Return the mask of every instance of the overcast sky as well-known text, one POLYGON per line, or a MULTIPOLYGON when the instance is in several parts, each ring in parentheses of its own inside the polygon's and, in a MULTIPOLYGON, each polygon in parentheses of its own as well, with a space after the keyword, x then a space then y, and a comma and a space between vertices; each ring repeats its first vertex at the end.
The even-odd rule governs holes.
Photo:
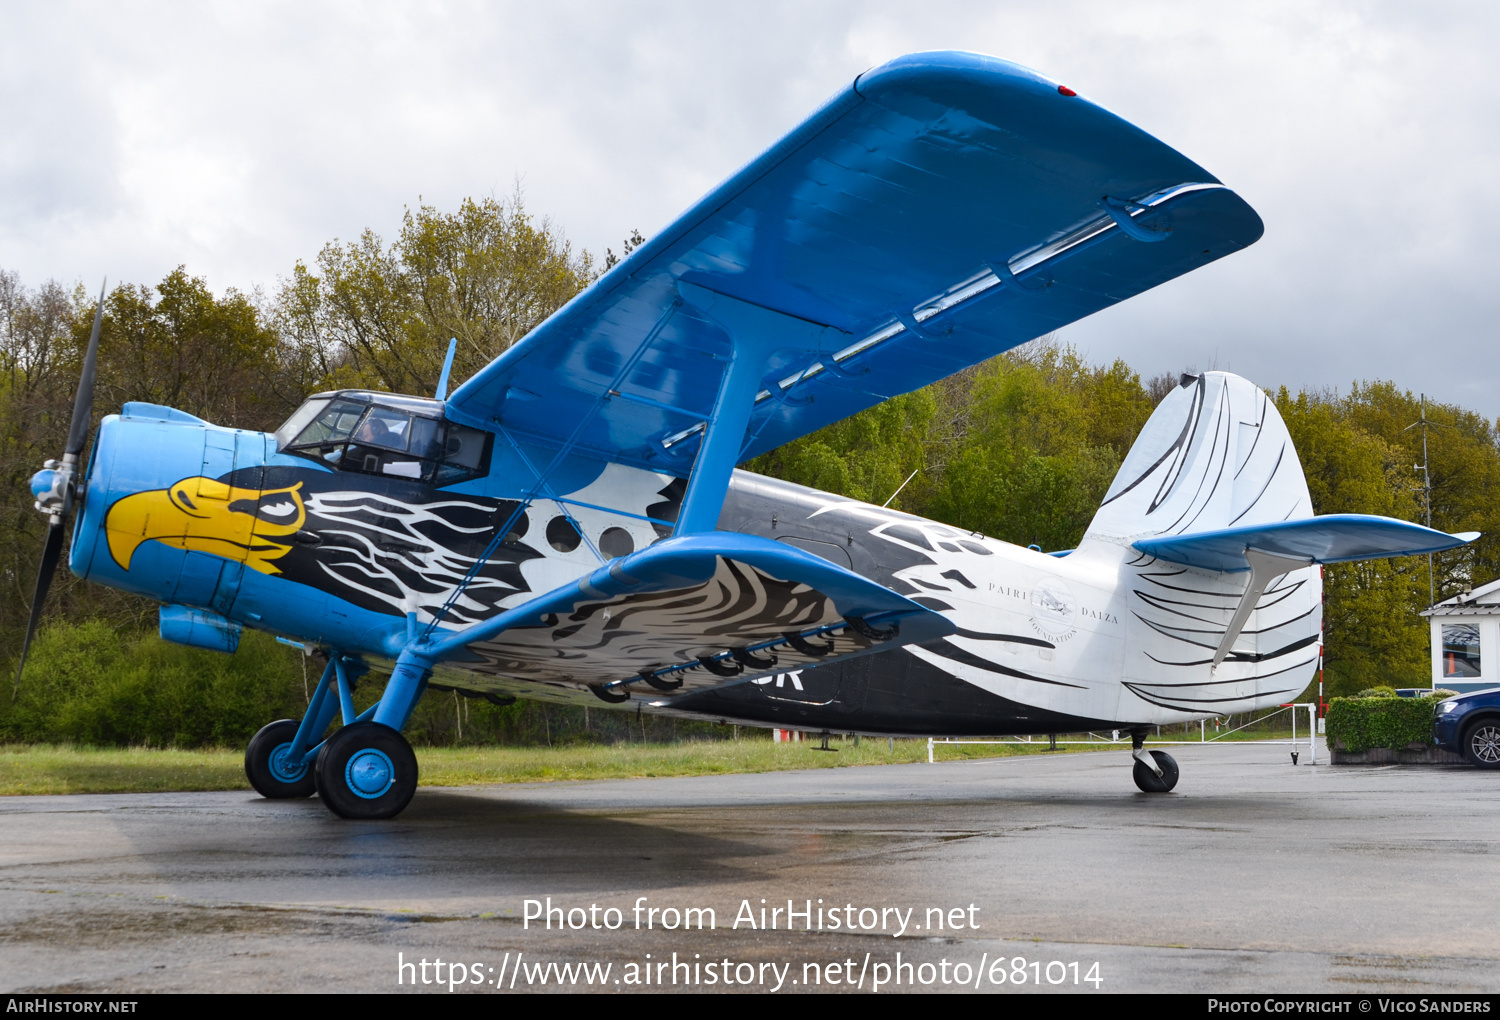
POLYGON ((1123 357, 1145 376, 1190 367, 1227 367, 1266 385, 1348 388, 1352 380, 1388 378, 1441 399, 1500 416, 1494 251, 1500 220, 1500 4, 1015 2, 574 3, 23 3, 0 1, 0 264, 33 286, 46 280, 156 282, 179 263, 217 290, 266 288, 333 238, 351 239, 366 227, 393 237, 404 207, 423 201, 451 210, 464 195, 508 194, 519 177, 532 212, 549 215, 575 243, 600 253, 636 228, 650 236, 862 71, 899 54, 924 49, 974 49, 1037 68, 1151 132, 1208 168, 1261 212, 1267 233, 1255 247, 1065 329, 1062 335, 1095 361, 1123 357))

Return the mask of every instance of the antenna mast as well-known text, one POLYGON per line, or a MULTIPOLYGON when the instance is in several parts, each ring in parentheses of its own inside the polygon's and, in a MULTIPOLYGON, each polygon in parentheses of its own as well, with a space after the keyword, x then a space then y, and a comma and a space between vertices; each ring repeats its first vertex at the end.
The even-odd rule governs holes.
MULTIPOLYGON (((1428 528, 1432 528, 1431 509, 1431 487, 1428 448, 1428 427, 1430 423, 1426 416, 1425 392, 1421 396, 1421 415, 1418 422, 1408 426, 1404 431, 1420 426, 1422 431, 1423 462, 1413 468, 1423 472, 1423 484, 1421 488, 1424 498, 1424 523, 1428 528)), ((1436 604, 1433 554, 1428 552, 1429 592, 1429 606, 1436 604)))

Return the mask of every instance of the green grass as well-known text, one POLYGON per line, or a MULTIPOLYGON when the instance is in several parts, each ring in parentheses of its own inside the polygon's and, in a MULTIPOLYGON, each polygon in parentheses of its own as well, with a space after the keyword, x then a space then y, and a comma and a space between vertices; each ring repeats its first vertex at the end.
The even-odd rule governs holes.
POLYGON ((60 745, 9 745, 0 747, 0 795, 226 790, 248 788, 243 769, 243 751, 224 750, 91 749, 60 745))
MULTIPOLYGON (((727 774, 917 762, 926 760, 926 740, 895 740, 893 751, 885 739, 862 740, 858 748, 849 740, 830 740, 837 753, 817 751, 818 741, 779 744, 762 738, 733 741, 703 742, 668 745, 585 745, 555 748, 434 748, 418 750, 425 785, 447 786, 492 783, 727 774)), ((1033 753, 1047 747, 1044 741, 1029 745, 969 745, 939 748, 936 754, 942 761, 1033 753)))
MULTIPOLYGON (((522 782, 706 775, 926 761, 926 740, 897 740, 892 751, 885 739, 863 740, 857 749, 850 740, 832 740, 839 753, 816 751, 817 742, 779 743, 761 739, 664 745, 578 745, 559 747, 498 748, 494 747, 417 748, 423 786, 455 786, 522 782)), ((0 795, 229 790, 249 788, 243 773, 242 749, 161 750, 155 749, 99 749, 62 745, 0 745, 0 795)), ((1047 746, 1043 740, 1027 745, 967 745, 937 749, 940 761, 1039 753, 1047 746)))
MULTIPOLYGON (((418 747, 422 786, 439 786, 729 774, 919 762, 926 760, 926 739, 904 740, 864 739, 857 748, 850 740, 835 738, 829 743, 838 753, 820 752, 816 740, 779 744, 759 737, 750 739, 670 744, 573 745, 554 747, 418 747)), ((246 789, 242 749, 102 749, 63 745, 0 745, 0 795, 202 791, 246 789)), ((937 745, 936 757, 939 762, 1045 753, 1048 742, 1038 737, 1029 743, 937 745)), ((1067 743, 1061 751, 1120 750, 1128 745, 1067 743)), ((1184 733, 1163 733, 1163 741, 1184 739, 1184 733)))

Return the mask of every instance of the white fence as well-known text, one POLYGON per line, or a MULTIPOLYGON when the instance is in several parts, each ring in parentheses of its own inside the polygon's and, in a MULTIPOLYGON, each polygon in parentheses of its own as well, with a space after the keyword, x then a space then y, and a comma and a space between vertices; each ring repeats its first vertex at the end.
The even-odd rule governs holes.
MULTIPOLYGON (((1276 744, 1290 745, 1294 748, 1299 744, 1297 724, 1298 709, 1308 709, 1308 734, 1309 764, 1316 764, 1317 705, 1313 703, 1296 703, 1282 707, 1268 715, 1239 727, 1219 733, 1213 738, 1206 737, 1206 720, 1200 720, 1200 741, 1165 739, 1148 739, 1147 744, 1161 745, 1214 743, 1234 733, 1252 726, 1259 725, 1283 712, 1291 712, 1292 734, 1291 740, 1277 739, 1236 741, 1235 743, 1276 744)), ((929 765, 935 763, 934 750, 937 745, 985 745, 1030 744, 1034 742, 1030 737, 1004 740, 971 740, 929 737, 927 744, 929 765)), ((1130 736, 1121 737, 1117 730, 1109 737, 1097 736, 1090 731, 1091 740, 1071 740, 1059 741, 1051 739, 1050 746, 1073 744, 1131 744, 1130 736)))

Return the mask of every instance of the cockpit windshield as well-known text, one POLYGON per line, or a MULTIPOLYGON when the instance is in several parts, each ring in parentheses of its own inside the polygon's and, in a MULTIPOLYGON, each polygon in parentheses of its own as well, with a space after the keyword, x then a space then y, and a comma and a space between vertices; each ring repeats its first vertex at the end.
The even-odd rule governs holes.
POLYGON ((340 401, 324 402, 327 406, 295 437, 295 445, 299 447, 328 446, 341 446, 347 441, 366 410, 366 406, 340 401))
POLYGON ((324 408, 330 403, 330 399, 315 397, 304 402, 282 426, 275 433, 278 450, 285 450, 293 439, 300 435, 310 422, 319 416, 324 408))
MULTIPOLYGON (((487 474, 489 434, 419 413, 429 409, 411 398, 393 398, 390 403, 380 403, 378 394, 350 394, 320 395, 305 402, 276 433, 278 451, 312 457, 342 470, 407 478, 445 486, 487 474)), ((431 410, 440 412, 441 406, 434 403, 431 410)))

